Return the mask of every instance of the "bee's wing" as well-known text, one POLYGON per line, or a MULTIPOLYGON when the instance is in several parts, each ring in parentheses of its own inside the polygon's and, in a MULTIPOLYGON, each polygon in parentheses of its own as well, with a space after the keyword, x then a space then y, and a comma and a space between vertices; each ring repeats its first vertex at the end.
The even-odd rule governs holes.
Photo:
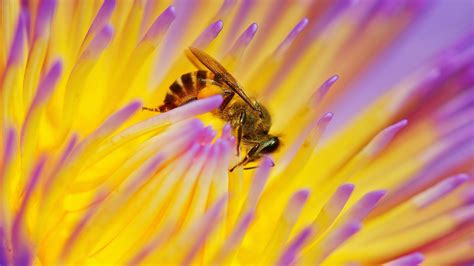
POLYGON ((208 69, 221 79, 232 91, 236 93, 251 107, 256 111, 256 108, 250 99, 246 94, 235 78, 229 73, 227 71, 222 65, 210 56, 204 52, 196 48, 190 47, 188 48, 192 55, 191 57, 188 52, 187 55, 190 60, 196 67, 201 68, 203 66, 208 69))

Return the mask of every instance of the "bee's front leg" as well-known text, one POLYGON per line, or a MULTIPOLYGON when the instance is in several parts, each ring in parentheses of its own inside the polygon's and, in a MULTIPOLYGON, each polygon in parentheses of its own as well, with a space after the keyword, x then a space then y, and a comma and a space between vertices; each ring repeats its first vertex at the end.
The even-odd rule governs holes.
POLYGON ((240 162, 234 166, 230 169, 229 168, 229 172, 231 172, 236 168, 239 166, 247 164, 247 163, 252 161, 255 160, 258 153, 260 147, 260 143, 257 143, 249 150, 245 158, 240 162))
POLYGON ((234 123, 238 125, 236 128, 236 135, 237 139, 236 148, 236 153, 238 157, 240 154, 240 147, 243 135, 243 124, 244 124, 246 119, 246 115, 244 111, 243 111, 241 112, 240 113, 238 117, 237 115, 237 123, 234 123))

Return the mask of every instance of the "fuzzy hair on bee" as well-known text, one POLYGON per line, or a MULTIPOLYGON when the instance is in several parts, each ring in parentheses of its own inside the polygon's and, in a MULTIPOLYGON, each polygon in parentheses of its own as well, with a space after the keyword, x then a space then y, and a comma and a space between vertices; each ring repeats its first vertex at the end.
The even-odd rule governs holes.
MULTIPOLYGON (((272 125, 272 118, 266 107, 265 107, 255 99, 248 96, 241 85, 237 81, 219 62, 206 53, 196 48, 190 47, 186 54, 188 58, 199 70, 181 75, 176 81, 171 84, 162 105, 157 108, 153 108, 143 107, 144 110, 159 112, 166 112, 200 98, 200 95, 204 89, 210 86, 216 86, 220 88, 223 96, 223 101, 221 105, 215 113, 221 119, 229 123, 237 140, 236 147, 237 155, 240 155, 240 150, 241 146, 245 146, 247 150, 245 157, 237 164, 228 170, 232 171, 237 167, 246 165, 259 159, 265 154, 274 153, 280 145, 280 141, 279 137, 269 133, 272 125)), ((250 169, 255 167, 245 168, 250 169)))

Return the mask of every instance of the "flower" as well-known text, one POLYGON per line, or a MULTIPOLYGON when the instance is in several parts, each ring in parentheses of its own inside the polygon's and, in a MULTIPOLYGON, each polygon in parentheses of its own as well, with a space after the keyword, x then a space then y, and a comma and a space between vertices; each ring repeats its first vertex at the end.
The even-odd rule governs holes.
POLYGON ((153 0, 117 1, 2 1, 0 68, 1 129, 0 194, 0 265, 96 264, 101 263, 128 264, 337 264, 354 265, 387 263, 393 265, 469 263, 473 261, 474 217, 472 167, 474 159, 473 96, 474 50, 472 33, 446 49, 376 99, 336 129, 327 129, 355 80, 405 30, 431 6, 428 1, 301 1, 296 4, 289 1, 222 1, 194 1, 178 0, 172 5, 153 0), (169 85, 181 75, 196 69, 185 59, 183 51, 190 45, 206 51, 221 61, 241 82, 249 93, 270 109, 273 119, 272 132, 279 134, 284 144, 277 153, 262 157, 256 170, 228 172, 229 167, 238 162, 232 128, 208 113, 222 104, 221 95, 205 97, 165 113, 140 112, 141 106, 160 105, 169 85))

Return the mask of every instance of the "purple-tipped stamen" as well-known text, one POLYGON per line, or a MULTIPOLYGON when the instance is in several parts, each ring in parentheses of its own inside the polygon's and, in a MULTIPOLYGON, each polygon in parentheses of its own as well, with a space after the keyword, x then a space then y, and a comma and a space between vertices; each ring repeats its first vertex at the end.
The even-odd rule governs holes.
POLYGON ((114 28, 110 25, 105 25, 96 35, 85 49, 81 56, 81 59, 89 58, 93 58, 95 59, 99 56, 101 55, 105 48, 107 48, 109 44, 112 39, 114 32, 114 28))
POLYGON ((9 52, 7 64, 8 67, 6 69, 10 67, 19 63, 22 56, 24 52, 25 46, 25 33, 24 35, 25 27, 25 22, 28 16, 28 15, 27 11, 22 11, 20 15, 18 16, 18 20, 12 44, 9 52))
POLYGON ((320 118, 319 118, 316 124, 312 123, 308 124, 301 132, 288 150, 285 152, 278 165, 277 164, 278 169, 283 169, 291 166, 291 162, 297 163, 300 165, 305 165, 305 162, 309 160, 308 157, 315 147, 319 139, 324 133, 326 129, 333 117, 333 113, 326 113, 320 118), (308 156, 305 156, 296 161, 294 160, 300 151, 305 151, 308 156), (300 149, 305 144, 306 149, 300 149))
POLYGON ((265 156, 260 160, 260 165, 255 172, 252 184, 250 189, 245 203, 241 210, 241 214, 243 211, 248 211, 253 210, 256 206, 265 185, 269 176, 270 170, 273 165, 272 161, 269 156, 265 156))
POLYGON ((27 130, 36 130, 36 128, 29 128, 32 115, 36 112, 38 108, 46 102, 51 96, 53 91, 56 87, 56 85, 61 75, 63 66, 61 61, 57 60, 52 66, 44 77, 41 81, 39 85, 35 96, 28 111, 22 127, 21 136, 21 143, 24 143, 27 130))
POLYGON ((56 4, 56 0, 44 0, 40 2, 40 3, 38 11, 36 18, 35 28, 34 39, 37 39, 45 35, 45 31, 47 31, 52 19, 55 10, 56 4))
POLYGON ((219 221, 219 217, 220 217, 227 201, 227 196, 223 196, 222 198, 218 200, 210 210, 206 213, 201 221, 201 227, 197 234, 197 238, 188 254, 186 255, 184 261, 183 259, 182 265, 190 265, 197 253, 203 246, 205 241, 208 237, 211 232, 215 230, 217 225, 219 221))
POLYGON ((335 193, 331 197, 326 203, 323 207, 317 218, 315 219, 315 223, 319 226, 321 231, 323 231, 329 227, 335 220, 339 215, 346 204, 351 195, 353 191, 355 186, 352 184, 344 184, 339 186, 335 193), (319 221, 324 221, 324 224, 320 224, 319 221))
POLYGON ((250 212, 244 216, 240 222, 236 225, 234 230, 229 236, 220 249, 216 254, 216 257, 212 260, 216 263, 222 262, 228 257, 232 255, 232 254, 241 243, 247 231, 250 224, 254 218, 254 213, 250 212))
POLYGON ((372 158, 376 156, 381 153, 384 149, 394 138, 402 129, 408 125, 408 120, 404 119, 384 129, 378 133, 364 149, 362 152, 372 158))
POLYGON ((353 206, 351 208, 343 217, 343 221, 354 222, 358 223, 363 221, 366 216, 371 212, 386 193, 386 191, 382 190, 373 191, 366 194, 353 206))
POLYGON ((165 159, 163 155, 160 153, 149 159, 137 170, 136 169, 136 174, 133 179, 131 177, 130 183, 123 185, 125 194, 132 194, 136 192, 139 188, 141 186, 153 175, 163 163, 165 159))
POLYGON ((236 0, 224 0, 222 3, 221 7, 219 9, 216 14, 211 21, 220 20, 225 19, 228 15, 228 14, 232 9, 235 5, 236 0))
MULTIPOLYGON (((107 119, 104 122, 99 128, 92 133, 85 139, 75 148, 71 157, 73 158, 77 158, 76 156, 82 155, 85 151, 104 139, 116 130, 137 111, 140 109, 141 105, 140 101, 134 101, 113 114, 107 119)), ((68 161, 72 164, 75 161, 72 159, 68 161)))
POLYGON ((292 223, 296 222, 304 205, 306 202, 311 192, 307 189, 303 189, 294 193, 290 199, 284 213, 285 218, 292 223))
POLYGON ((284 266, 291 265, 295 262, 296 259, 298 254, 304 246, 306 242, 310 237, 313 233, 313 229, 310 227, 306 227, 296 236, 283 253, 282 255, 276 264, 280 266, 284 266))
POLYGON ((426 191, 416 196, 413 201, 418 208, 423 208, 439 200, 449 194, 449 193, 468 180, 469 176, 465 174, 460 174, 447 178, 436 185, 430 188, 426 191))
POLYGON ((3 161, 1 165, 0 172, 0 185, 3 189, 3 184, 7 169, 9 167, 12 160, 14 156, 16 151, 15 147, 16 141, 16 132, 14 128, 8 128, 5 135, 3 155, 1 158, 3 158, 3 161))
MULTIPOLYGON (((225 47, 229 47, 234 40, 234 37, 237 36, 237 33, 245 20, 249 14, 250 11, 252 7, 255 3, 253 0, 244 0, 240 2, 240 4, 239 9, 234 17, 233 21, 229 28, 229 30, 227 33, 226 38, 223 45, 222 44, 222 49, 228 49, 225 47)), ((221 53, 222 55, 222 50, 221 53)))
POLYGON ((316 264, 321 263, 326 258, 335 250, 355 234, 361 229, 361 224, 356 222, 351 222, 344 224, 339 227, 334 229, 320 244, 323 251, 321 255, 317 260, 316 264))
POLYGON ((60 158, 50 174, 46 177, 46 180, 43 187, 43 192, 46 196, 48 194, 49 190, 53 188, 52 185, 54 181, 55 178, 59 172, 64 166, 68 158, 72 152, 76 145, 78 140, 78 135, 76 134, 72 134, 60 158))
POLYGON ((167 31, 173 21, 175 20, 176 16, 176 11, 174 7, 175 6, 169 6, 153 23, 146 33, 142 40, 142 42, 144 41, 148 41, 152 43, 152 44, 156 46, 158 41, 160 40, 160 37, 164 35, 167 31))
POLYGON ((258 26, 256 23, 252 23, 240 36, 229 51, 226 57, 228 57, 236 59, 240 58, 251 41, 257 32, 258 26))
POLYGON ((124 131, 123 134, 130 135, 134 135, 140 132, 140 136, 166 124, 171 124, 179 122, 183 120, 191 118, 201 114, 215 110, 219 107, 223 100, 222 96, 216 95, 199 100, 191 102, 188 104, 179 107, 164 113, 161 113, 144 121, 137 123, 124 131), (147 130, 142 130, 146 126, 147 130))
POLYGON ((311 99, 311 102, 312 106, 317 106, 321 103, 324 98, 324 97, 332 86, 339 78, 339 76, 337 75, 333 75, 322 84, 320 86, 316 92, 313 95, 311 99))
MULTIPOLYGON (((63 245, 60 256, 62 260, 65 260, 70 253, 76 243, 77 240, 80 236, 81 232, 83 232, 89 222, 97 212, 100 209, 98 205, 92 205, 82 217, 72 230, 69 236, 63 245)), ((104 198, 104 193, 98 192, 93 202, 99 201, 104 198)))
POLYGON ((23 231, 25 224, 24 218, 27 206, 34 190, 35 190, 40 177, 43 171, 44 166, 46 162, 46 156, 41 156, 32 170, 30 178, 28 183, 26 186, 21 204, 19 208, 16 213, 12 226, 12 241, 13 249, 16 250, 21 249, 22 242, 22 238, 25 236, 23 231))
POLYGON ((103 4, 101 6, 90 27, 86 35, 85 40, 90 36, 91 36, 95 35, 97 31, 103 29, 109 20, 114 10, 116 4, 116 0, 104 0, 103 4))
POLYGON ((193 47, 203 50, 217 37, 223 28, 223 24, 222 20, 218 20, 212 24, 201 33, 193 43, 192 46, 193 47))
POLYGON ((279 45, 274 52, 273 55, 278 58, 284 55, 285 53, 291 45, 300 32, 306 27, 309 21, 307 18, 305 18, 299 22, 290 32, 285 38, 279 45))
POLYGON ((414 252, 416 253, 409 254, 405 256, 398 258, 383 265, 388 266, 415 266, 419 265, 423 262, 424 258, 423 254, 422 254, 418 252, 414 252))

